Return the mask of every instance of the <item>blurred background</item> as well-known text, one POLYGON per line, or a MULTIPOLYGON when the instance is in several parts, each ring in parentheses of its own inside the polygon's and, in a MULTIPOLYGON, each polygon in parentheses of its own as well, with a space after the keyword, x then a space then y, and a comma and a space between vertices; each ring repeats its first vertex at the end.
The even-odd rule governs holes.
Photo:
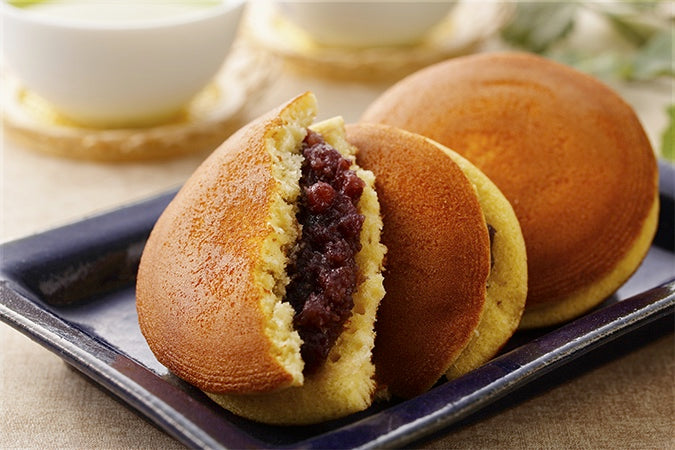
POLYGON ((347 122, 356 121, 367 104, 386 88, 405 75, 437 61, 469 53, 510 49, 539 53, 597 76, 615 89, 636 109, 659 156, 673 159, 673 1, 532 2, 444 1, 419 2, 271 1, 208 0, 194 1, 147 0, 142 2, 94 0, 3 1, 3 42, 2 239, 11 239, 75 219, 89 213, 141 199, 180 184, 211 150, 242 124, 304 90, 314 90, 319 99, 321 117, 343 115, 347 122))

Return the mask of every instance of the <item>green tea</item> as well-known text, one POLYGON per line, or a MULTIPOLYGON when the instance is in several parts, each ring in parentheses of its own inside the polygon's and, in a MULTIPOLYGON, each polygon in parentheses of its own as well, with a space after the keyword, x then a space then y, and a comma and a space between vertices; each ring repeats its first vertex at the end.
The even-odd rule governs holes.
POLYGON ((70 20, 104 22, 108 23, 159 20, 174 17, 178 17, 223 3, 223 1, 213 0, 113 0, 11 0, 7 2, 14 6, 29 10, 33 13, 52 18, 62 18, 70 20))

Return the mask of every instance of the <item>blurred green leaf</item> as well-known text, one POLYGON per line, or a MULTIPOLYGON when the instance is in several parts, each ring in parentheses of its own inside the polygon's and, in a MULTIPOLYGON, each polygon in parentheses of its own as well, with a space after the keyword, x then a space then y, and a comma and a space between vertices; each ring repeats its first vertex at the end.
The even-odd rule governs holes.
POLYGON ((673 49, 673 18, 664 13, 664 2, 656 0, 604 2, 591 1, 565 2, 520 2, 516 4, 513 20, 502 30, 502 36, 508 43, 523 49, 541 54, 602 78, 616 78, 628 80, 646 80, 664 76, 675 76, 673 49), (599 52, 563 44, 565 39, 573 29, 582 9, 591 11, 597 16, 607 21, 618 31, 616 45, 599 52))
POLYGON ((573 28, 578 5, 574 2, 517 2, 513 19, 502 31, 502 37, 509 43, 540 54, 545 51, 553 44, 566 36, 573 28))
POLYGON ((672 30, 662 30, 654 35, 647 41, 645 45, 638 50, 633 60, 632 69, 629 78, 641 80, 650 79, 662 76, 675 76, 674 60, 673 53, 673 34, 672 30))
POLYGON ((24 7, 29 6, 46 1, 47 0, 8 0, 7 3, 14 6, 19 7, 24 7))
POLYGON ((667 126, 662 135, 662 142, 661 155, 665 158, 675 162, 675 105, 670 105, 667 109, 667 113, 669 118, 669 122, 667 126))
POLYGON ((637 46, 643 45, 656 33, 668 27, 668 20, 659 8, 663 2, 656 0, 643 0, 641 1, 586 2, 585 3, 589 8, 604 16, 614 28, 617 31, 628 41, 637 46))

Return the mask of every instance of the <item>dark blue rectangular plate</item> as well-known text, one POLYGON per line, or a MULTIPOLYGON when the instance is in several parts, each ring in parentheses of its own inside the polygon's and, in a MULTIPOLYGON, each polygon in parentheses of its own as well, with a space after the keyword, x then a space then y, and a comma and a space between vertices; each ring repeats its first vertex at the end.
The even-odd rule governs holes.
POLYGON ((218 407, 199 391, 176 378, 157 362, 145 343, 137 324, 134 290, 135 273, 145 241, 155 221, 173 196, 174 192, 57 229, 0 246, 0 319, 51 350, 179 440, 191 447, 228 448, 366 448, 404 446, 449 426, 548 373, 609 342, 673 314, 675 302, 675 265, 674 222, 675 172, 670 164, 662 163, 661 168, 661 212, 658 232, 648 256, 633 277, 598 309, 560 328, 544 330, 535 335, 518 332, 504 353, 483 366, 456 380, 441 383, 425 394, 408 401, 394 401, 376 404, 368 410, 337 421, 307 427, 281 427, 258 424, 237 417, 218 407))

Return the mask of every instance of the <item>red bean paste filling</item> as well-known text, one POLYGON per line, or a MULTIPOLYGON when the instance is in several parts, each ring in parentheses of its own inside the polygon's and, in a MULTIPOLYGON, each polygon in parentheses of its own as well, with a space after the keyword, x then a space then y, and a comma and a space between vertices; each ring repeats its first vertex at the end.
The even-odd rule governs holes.
POLYGON ((302 226, 302 235, 294 250, 287 272, 291 278, 286 293, 286 299, 295 309, 294 326, 302 339, 301 355, 305 363, 304 374, 313 373, 323 364, 350 316, 354 304, 352 296, 359 280, 355 256, 360 249, 360 237, 364 216, 358 213, 356 206, 366 184, 350 168, 350 161, 342 157, 339 152, 326 143, 318 133, 309 130, 301 149, 304 159, 300 181, 301 193, 297 220, 302 226))

